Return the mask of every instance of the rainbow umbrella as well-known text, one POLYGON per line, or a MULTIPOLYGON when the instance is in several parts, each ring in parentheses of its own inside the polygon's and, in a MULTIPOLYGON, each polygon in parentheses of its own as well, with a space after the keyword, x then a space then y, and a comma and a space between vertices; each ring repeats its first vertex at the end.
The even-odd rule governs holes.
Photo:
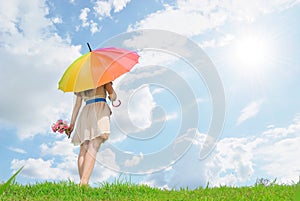
POLYGON ((68 67, 59 82, 59 89, 65 92, 78 92, 90 89, 98 88, 97 87, 115 80, 117 78, 127 72, 129 72, 138 61, 139 56, 136 52, 125 49, 112 47, 106 48, 100 48, 92 51, 88 43, 87 44, 90 51, 77 59, 68 67))

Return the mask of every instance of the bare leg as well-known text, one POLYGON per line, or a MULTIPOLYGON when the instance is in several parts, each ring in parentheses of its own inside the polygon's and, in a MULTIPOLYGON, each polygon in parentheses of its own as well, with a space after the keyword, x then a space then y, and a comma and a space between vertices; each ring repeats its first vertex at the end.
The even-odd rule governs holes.
POLYGON ((105 133, 100 136, 99 137, 103 139, 103 141, 107 140, 109 137, 109 133, 105 133))
POLYGON ((85 155, 83 164, 83 168, 80 185, 87 185, 88 183, 94 167, 97 153, 103 140, 101 137, 97 137, 89 142, 87 151, 85 155))
POLYGON ((86 141, 82 143, 80 147, 80 151, 78 157, 78 170, 80 178, 81 181, 82 178, 83 166, 85 158, 85 156, 87 152, 89 141, 86 141))

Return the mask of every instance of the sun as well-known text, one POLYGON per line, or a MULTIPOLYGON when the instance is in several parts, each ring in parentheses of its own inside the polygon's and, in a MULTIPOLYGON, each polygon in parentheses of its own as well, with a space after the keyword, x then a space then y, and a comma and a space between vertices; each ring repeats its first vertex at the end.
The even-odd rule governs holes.
POLYGON ((235 63, 237 64, 238 70, 240 72, 247 75, 247 76, 256 75, 263 73, 268 67, 268 62, 271 55, 270 46, 267 39, 261 36, 259 36, 252 34, 253 35, 250 34, 236 39, 235 43, 234 58, 233 58, 235 63))
POLYGON ((236 50, 236 55, 238 60, 242 63, 246 65, 258 65, 264 62, 264 59, 267 53, 266 49, 266 45, 264 41, 256 37, 252 36, 249 36, 242 39, 237 43, 236 50))

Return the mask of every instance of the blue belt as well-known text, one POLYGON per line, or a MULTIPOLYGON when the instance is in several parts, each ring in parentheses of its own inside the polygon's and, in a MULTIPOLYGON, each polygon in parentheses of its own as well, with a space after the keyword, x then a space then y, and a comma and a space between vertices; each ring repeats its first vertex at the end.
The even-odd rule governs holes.
POLYGON ((106 102, 106 99, 104 98, 96 98, 94 99, 88 100, 86 101, 86 105, 93 103, 100 102, 106 102))

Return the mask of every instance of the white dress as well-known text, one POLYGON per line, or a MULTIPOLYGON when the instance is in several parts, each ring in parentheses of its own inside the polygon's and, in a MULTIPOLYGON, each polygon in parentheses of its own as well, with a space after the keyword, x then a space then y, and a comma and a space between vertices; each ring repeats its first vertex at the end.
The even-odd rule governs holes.
MULTIPOLYGON (((110 134, 110 120, 111 110, 106 102, 97 102, 88 104, 84 106, 75 125, 76 125, 72 139, 72 144, 77 145, 83 144, 82 143, 87 140, 91 140, 104 134, 110 134)), ((104 87, 105 86, 101 86, 96 89, 89 90, 83 92, 75 93, 75 95, 80 96, 86 101, 97 98, 106 98, 106 91, 104 87)), ((109 95, 112 101, 116 99, 116 93, 109 95)))

